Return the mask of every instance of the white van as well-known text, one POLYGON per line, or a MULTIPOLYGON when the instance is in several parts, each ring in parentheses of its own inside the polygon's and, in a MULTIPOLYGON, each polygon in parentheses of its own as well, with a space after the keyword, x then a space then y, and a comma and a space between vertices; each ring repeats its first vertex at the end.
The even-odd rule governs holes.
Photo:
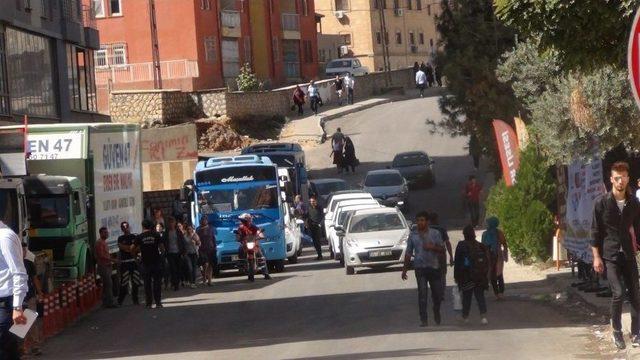
POLYGON ((355 58, 341 58, 339 59, 335 59, 328 62, 325 69, 325 73, 327 77, 334 77, 337 75, 341 76, 347 73, 351 73, 351 74, 356 76, 365 75, 369 73, 368 67, 362 65, 359 59, 355 58))

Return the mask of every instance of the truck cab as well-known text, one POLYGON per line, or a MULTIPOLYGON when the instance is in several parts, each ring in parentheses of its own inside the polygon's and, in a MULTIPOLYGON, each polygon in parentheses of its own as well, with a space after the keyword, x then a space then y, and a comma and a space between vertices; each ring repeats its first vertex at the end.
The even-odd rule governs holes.
POLYGON ((16 178, 0 178, 0 220, 8 226, 24 241, 27 234, 28 224, 26 209, 26 203, 22 179, 16 178))
POLYGON ((90 241, 86 190, 78 178, 62 176, 39 175, 23 177, 23 181, 27 208, 30 225, 28 232, 29 236, 29 248, 33 253, 44 252, 53 260, 53 276, 56 282, 62 282, 76 279, 93 270, 93 261, 90 241))

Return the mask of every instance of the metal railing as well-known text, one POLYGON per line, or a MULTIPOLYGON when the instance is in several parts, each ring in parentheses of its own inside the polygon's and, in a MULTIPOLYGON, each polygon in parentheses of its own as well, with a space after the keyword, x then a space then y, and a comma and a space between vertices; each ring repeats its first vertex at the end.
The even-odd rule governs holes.
POLYGON ((235 28, 240 26, 240 15, 238 11, 224 10, 222 10, 220 14, 222 26, 225 27, 231 28, 235 28))
POLYGON ((285 77, 288 78, 299 78, 300 76, 300 62, 284 62, 285 77))
MULTIPOLYGON (((107 67, 95 69, 96 85, 139 82, 154 81, 154 66, 152 62, 146 63, 139 63, 120 65, 114 65, 107 67)), ((195 78, 199 77, 199 69, 197 60, 184 60, 161 61, 160 66, 162 79, 172 79, 195 78)))
POLYGON ((88 28, 97 29, 96 15, 95 10, 93 6, 87 5, 83 5, 82 8, 83 22, 83 26, 88 28))
POLYGON ((282 26, 283 30, 288 31, 298 31, 300 30, 299 19, 299 15, 297 14, 283 13, 282 16, 282 26))

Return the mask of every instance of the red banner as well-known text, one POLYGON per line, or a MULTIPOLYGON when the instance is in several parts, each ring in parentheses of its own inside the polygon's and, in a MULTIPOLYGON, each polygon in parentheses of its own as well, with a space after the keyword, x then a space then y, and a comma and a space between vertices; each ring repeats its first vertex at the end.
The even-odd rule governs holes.
POLYGON ((514 185, 516 182, 516 173, 519 167, 519 152, 517 136, 512 127, 508 124, 501 120, 494 120, 493 125, 499 152, 503 171, 503 175, 505 182, 508 187, 514 185))

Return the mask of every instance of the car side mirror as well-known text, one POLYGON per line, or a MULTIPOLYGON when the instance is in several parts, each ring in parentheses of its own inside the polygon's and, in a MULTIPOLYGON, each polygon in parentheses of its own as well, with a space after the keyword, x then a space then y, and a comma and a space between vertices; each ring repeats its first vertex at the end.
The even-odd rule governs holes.
POLYGON ((334 227, 336 231, 344 231, 344 229, 342 225, 330 225, 334 227))
POLYGON ((344 237, 346 235, 345 231, 341 230, 340 231, 336 231, 336 235, 339 237, 344 237))
POLYGON ((296 224, 299 225, 304 225, 304 221, 300 219, 296 219, 296 224))

